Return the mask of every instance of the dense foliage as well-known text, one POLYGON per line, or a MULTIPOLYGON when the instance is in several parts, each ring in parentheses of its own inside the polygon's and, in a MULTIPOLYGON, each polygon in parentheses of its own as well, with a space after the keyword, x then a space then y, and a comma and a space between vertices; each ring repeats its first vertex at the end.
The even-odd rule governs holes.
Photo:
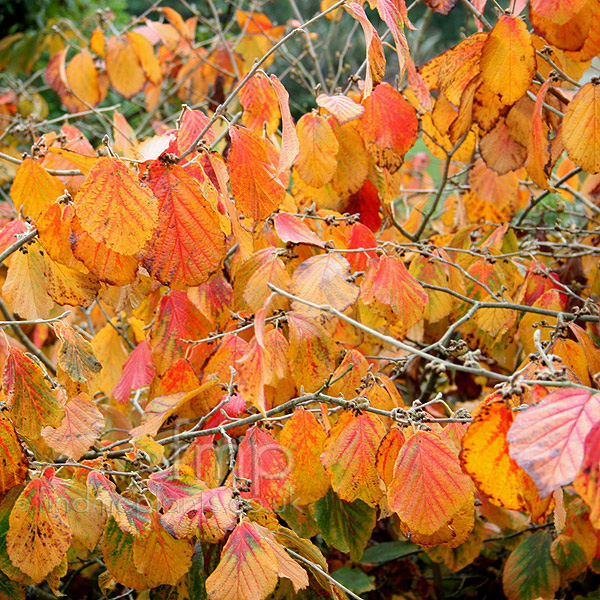
POLYGON ((0 40, 0 310, 4 317, 0 339, 0 598, 52 597, 260 600, 267 598, 387 598, 502 597, 512 600, 595 597, 600 571, 600 272, 600 89, 591 64, 600 51, 600 0, 474 1, 322 0, 319 11, 308 15, 301 3, 203 2, 199 9, 183 0, 181 5, 154 3, 130 21, 105 9, 89 13, 79 24, 60 14, 53 23, 0 40), (463 39, 417 68, 413 57, 424 51, 433 14, 465 23, 463 39), (418 10, 420 31, 410 21, 418 10))

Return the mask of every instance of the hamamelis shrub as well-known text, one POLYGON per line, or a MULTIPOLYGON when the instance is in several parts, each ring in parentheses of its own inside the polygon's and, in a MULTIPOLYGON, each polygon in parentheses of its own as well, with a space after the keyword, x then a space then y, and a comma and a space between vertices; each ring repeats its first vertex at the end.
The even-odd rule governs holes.
POLYGON ((600 51, 600 0, 503 2, 431 0, 406 6, 404 0, 325 1, 311 14, 304 3, 208 2, 199 6, 154 3, 122 28, 102 10, 87 23, 60 23, 36 41, 27 67, 4 58, 0 94, 1 265, 0 598, 50 597, 244 600, 336 598, 592 598, 600 582, 600 368, 598 301, 600 293, 600 90, 591 65, 600 51), (429 33, 413 30, 418 25, 464 22, 463 39, 417 67, 417 52, 429 33))

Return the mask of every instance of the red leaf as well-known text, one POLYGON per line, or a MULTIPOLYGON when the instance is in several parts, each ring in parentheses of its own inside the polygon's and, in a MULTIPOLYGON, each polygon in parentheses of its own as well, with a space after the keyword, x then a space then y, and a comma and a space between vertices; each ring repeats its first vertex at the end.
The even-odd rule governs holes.
POLYGON ((159 207, 158 226, 147 248, 144 252, 143 264, 150 274, 164 284, 169 284, 173 288, 198 285, 206 281, 219 267, 225 255, 225 237, 221 229, 216 211, 205 198, 201 187, 198 181, 178 166, 167 166, 157 162, 152 165, 149 172, 148 185, 158 199, 159 207))
POLYGON ((269 432, 264 431, 256 425, 249 429, 239 446, 236 463, 236 475, 252 480, 249 492, 243 492, 242 497, 256 500, 261 504, 268 508, 281 506, 289 494, 290 488, 290 473, 292 465, 292 459, 288 450, 279 444, 269 432))
POLYGON ((285 213, 279 213, 274 218, 275 228, 279 237, 283 242, 287 243, 291 242, 297 244, 303 243, 325 248, 325 243, 298 217, 285 213))
POLYGON ((364 101, 365 111, 359 122, 362 134, 369 152, 373 157, 378 166, 394 172, 401 166, 405 153, 415 144, 418 133, 418 122, 415 109, 395 90, 388 83, 383 83, 376 87, 372 94, 364 101))
POLYGON ((149 342, 144 339, 131 353, 125 362, 120 380, 113 390, 113 394, 118 403, 127 404, 131 391, 150 385, 154 377, 155 369, 149 342))

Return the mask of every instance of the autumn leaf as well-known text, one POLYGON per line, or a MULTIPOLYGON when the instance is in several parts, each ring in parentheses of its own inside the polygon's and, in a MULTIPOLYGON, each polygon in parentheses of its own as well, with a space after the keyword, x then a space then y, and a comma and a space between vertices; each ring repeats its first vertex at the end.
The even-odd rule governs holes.
POLYGON ((564 388, 547 395, 538 403, 519 413, 509 431, 507 437, 511 457, 530 475, 540 492, 540 497, 544 498, 561 486, 570 484, 581 469, 584 457, 584 447, 580 440, 585 440, 592 427, 600 418, 600 395, 578 388, 564 388))
POLYGON ((297 125, 298 137, 300 141, 300 151, 294 166, 298 173, 307 184, 316 188, 320 188, 331 180, 337 168, 337 157, 339 146, 335 133, 327 118, 318 115, 306 114, 299 119, 297 125))
POLYGON ((276 231, 279 237, 283 242, 287 243, 291 242, 296 244, 303 243, 323 248, 325 244, 299 217, 286 213, 278 213, 273 219, 276 231))
POLYGON ((105 59, 107 72, 112 86, 116 91, 127 99, 131 98, 140 92, 146 80, 146 76, 142 67, 134 46, 124 39, 118 38, 114 36, 110 36, 106 41, 105 59))
POLYGON ((104 417, 86 393, 81 393, 67 402, 64 407, 65 415, 59 427, 44 427, 41 433, 47 445, 56 451, 74 460, 79 460, 100 436, 104 426, 104 417))
POLYGON ((9 355, 6 362, 3 374, 2 382, 6 395, 6 403, 17 429, 24 435, 33 439, 38 439, 44 426, 59 427, 65 412, 57 400, 56 393, 50 386, 47 378, 39 365, 34 359, 15 348, 9 348, 9 355))
POLYGON ((261 600, 269 595, 275 588, 279 577, 285 577, 291 580, 296 590, 304 588, 308 585, 308 577, 305 571, 289 557, 267 529, 244 520, 235 529, 224 546, 218 566, 207 579, 206 588, 209 596, 218 597, 224 600, 261 600))
POLYGON ((126 255, 112 250, 102 242, 97 241, 86 231, 82 227, 79 219, 75 215, 71 221, 70 243, 74 257, 82 263, 100 281, 110 285, 121 286, 134 282, 137 276, 139 259, 137 255, 126 255))
POLYGON ((120 583, 134 589, 146 589, 150 587, 145 577, 141 575, 135 567, 133 554, 134 536, 122 530, 119 526, 117 522, 112 516, 108 518, 102 541, 101 547, 105 557, 105 565, 111 575, 120 583))
POLYGON ((369 152, 378 166, 389 169, 391 173, 397 171, 403 161, 405 153, 414 145, 417 138, 418 130, 418 122, 415 109, 395 90, 389 84, 383 83, 376 87, 372 94, 364 101, 365 111, 359 122, 359 127, 369 152))
POLYGON ((481 58, 481 73, 483 81, 491 92, 499 94, 504 104, 509 105, 514 103, 524 95, 532 80, 536 70, 535 51, 525 23, 519 18, 507 15, 502 15, 492 30, 483 47, 481 58))
POLYGON ((404 330, 408 329, 422 318, 428 299, 424 289, 410 274, 399 259, 395 257, 383 256, 377 259, 370 259, 361 286, 361 298, 368 304, 375 304, 375 310, 378 304, 388 306, 401 319, 401 325, 404 330))
POLYGON ((307 392, 315 391, 321 387, 335 368, 336 349, 334 342, 327 331, 311 318, 293 312, 288 314, 290 352, 289 353, 289 365, 298 389, 303 389, 307 392))
POLYGON ((23 214, 37 220, 64 192, 64 185, 56 178, 47 173, 38 160, 28 157, 22 162, 17 171, 10 190, 12 200, 17 210, 23 209, 23 214))
MULTIPOLYGON (((347 260, 338 254, 332 253, 310 257, 296 268, 292 277, 292 292, 296 295, 315 303, 329 305, 338 310, 343 311, 356 301, 359 290, 355 285, 347 281, 350 274, 350 266, 347 260)), ((320 312, 298 302, 293 302, 294 309, 308 316, 315 316, 320 312)))
POLYGON ((553 539, 548 531, 538 531, 524 539, 508 558, 504 570, 502 580, 504 592, 509 600, 516 600, 546 598, 553 598, 560 585, 560 573, 552 558, 550 550, 553 539))
POLYGON ((390 507, 410 529, 422 534, 431 534, 450 521, 456 510, 472 496, 472 485, 469 477, 463 473, 458 458, 452 449, 439 437, 433 433, 418 431, 409 437, 400 450, 394 470, 393 479, 388 488, 388 499, 390 507))
POLYGON ((364 106, 356 102, 350 97, 340 94, 336 94, 329 96, 325 94, 319 94, 315 100, 318 106, 319 106, 334 116, 338 124, 342 125, 360 117, 364 114, 364 106))
POLYGON ((122 404, 127 404, 131 391, 150 385, 154 377, 155 371, 150 345, 148 341, 144 339, 131 353, 123 365, 123 369, 121 377, 113 390, 113 394, 116 400, 122 404))
POLYGON ((202 315, 182 291, 174 291, 161 298, 157 320, 150 333, 150 343, 158 376, 162 376, 175 361, 184 356, 189 345, 185 340, 203 339, 208 333, 208 323, 202 315))
POLYGON ((569 158, 578 166, 590 173, 600 173, 600 122, 597 116, 597 107, 600 102, 600 93, 596 82, 590 82, 581 87, 567 107, 561 129, 561 138, 569 158))
POLYGON ((291 480, 294 492, 294 501, 302 505, 309 504, 318 500, 326 493, 330 486, 330 482, 319 459, 327 436, 323 428, 312 413, 303 409, 297 409, 289 420, 287 420, 279 436, 279 443, 291 452, 292 462, 291 480))
POLYGON ((600 522, 600 459, 599 455, 600 443, 599 444, 600 421, 597 421, 590 430, 585 438, 584 449, 584 457, 580 472, 574 480, 573 485, 581 497, 590 508, 590 521, 597 529, 600 522))
MULTIPOLYGON (((369 66, 365 79, 365 83, 364 96, 367 97, 372 93, 373 87, 381 83, 385 72, 386 60, 382 42, 377 31, 368 19, 362 5, 356 2, 349 2, 343 6, 348 13, 360 23, 365 38, 366 58, 369 66)), ((333 115, 335 111, 330 110, 333 115)))
POLYGON ((74 380, 83 383, 92 379, 95 375, 101 371, 102 366, 96 358, 91 344, 70 327, 59 322, 54 324, 54 329, 57 335, 62 342, 59 350, 58 363, 61 368, 74 380))
POLYGON ((163 509, 167 511, 182 498, 188 498, 202 492, 205 486, 201 481, 194 476, 191 468, 185 465, 177 465, 159 472, 154 472, 149 476, 147 485, 151 493, 155 495, 163 509))
POLYGON ((151 237, 157 222, 157 200, 145 185, 139 182, 123 162, 111 157, 105 157, 98 160, 90 172, 75 199, 76 212, 82 227, 93 239, 104 244, 109 248, 122 254, 130 255, 140 250, 151 237))
POLYGON ((292 467, 292 457, 290 452, 283 446, 268 432, 254 425, 247 432, 239 446, 236 461, 236 474, 251 481, 249 492, 243 492, 241 497, 255 499, 266 508, 277 507, 284 503, 290 491, 290 474, 292 467))
POLYGON ((133 558, 136 569, 148 582, 149 587, 155 587, 161 585, 175 585, 187 572, 192 564, 193 549, 190 543, 184 540, 174 539, 161 525, 159 513, 154 512, 151 516, 151 524, 149 532, 142 538, 133 538, 133 558))
POLYGON ((383 493, 376 467, 376 458, 379 445, 385 433, 384 427, 378 416, 367 413, 355 416, 350 412, 346 412, 333 427, 325 443, 321 461, 331 479, 333 489, 343 501, 350 502, 359 499, 371 506, 376 506, 383 493))
POLYGON ((3 452, 0 458, 0 498, 5 496, 8 491, 25 480, 27 476, 28 466, 27 456, 17 436, 14 425, 4 414, 0 414, 0 442, 3 452))
POLYGON ((376 523, 376 510, 361 500, 357 500, 351 503, 342 501, 331 488, 325 496, 310 506, 310 510, 319 528, 321 534, 326 543, 343 552, 349 553, 352 560, 358 561, 362 555, 376 523))
POLYGON ((527 510, 525 489, 523 485, 523 478, 529 477, 509 455, 509 446, 506 438, 515 416, 505 402, 498 400, 484 405, 474 418, 463 438, 460 459, 464 471, 470 475, 479 490, 489 498, 491 502, 510 510, 527 510))
POLYGON ((203 283, 219 268, 225 253, 225 237, 220 227, 216 211, 203 196, 202 189, 198 181, 179 166, 167 166, 156 163, 150 167, 147 183, 159 202, 158 225, 148 246, 144 251, 142 263, 148 272, 162 283, 167 284, 176 289, 186 286, 194 286, 203 283))
POLYGON ((233 145, 228 160, 232 192, 238 208, 246 217, 256 221, 263 220, 279 207, 285 196, 285 189, 279 180, 275 178, 275 167, 271 160, 271 151, 268 146, 269 143, 248 129, 234 126, 229 128, 233 145))
POLYGON ((268 136, 273 135, 277 130, 280 119, 280 112, 276 94, 268 78, 263 72, 259 71, 248 80, 241 89, 239 93, 239 99, 243 109, 242 122, 245 126, 261 135, 264 126, 268 136))
POLYGON ((289 94, 281 82, 275 75, 270 75, 270 83, 275 91, 282 119, 282 129, 280 153, 275 177, 280 177, 280 175, 288 171, 299 153, 300 145, 298 137, 291 114, 289 104, 289 94))
POLYGON ((22 491, 10 514, 9 529, 6 538, 6 543, 11 562, 36 583, 40 583, 51 571, 61 563, 70 545, 71 533, 66 521, 65 507, 60 501, 53 483, 54 474, 52 469, 48 469, 39 477, 31 480, 22 491))
POLYGON ((192 537, 197 534, 204 541, 216 542, 222 540, 228 532, 232 530, 238 521, 236 511, 239 507, 237 499, 234 499, 231 488, 220 487, 199 491, 194 494, 183 496, 181 490, 177 493, 178 498, 170 505, 169 509, 161 518, 162 525, 177 539, 192 537))
POLYGON ((148 507, 137 503, 117 493, 115 484, 113 483, 100 473, 92 470, 87 477, 87 486, 104 506, 108 512, 116 521, 121 530, 134 536, 141 536, 147 533, 150 526, 152 510, 148 507))

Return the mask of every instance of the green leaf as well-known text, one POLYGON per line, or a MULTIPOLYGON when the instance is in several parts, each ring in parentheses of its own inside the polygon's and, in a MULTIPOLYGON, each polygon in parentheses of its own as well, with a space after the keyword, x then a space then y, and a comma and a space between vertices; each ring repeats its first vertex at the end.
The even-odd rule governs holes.
POLYGON ((340 583, 358 595, 375 589, 375 576, 369 576, 359 569, 346 567, 344 567, 332 573, 332 576, 340 583))
POLYGON ((146 589, 150 587, 145 577, 137 571, 134 565, 133 549, 134 537, 129 533, 122 531, 116 520, 111 516, 107 522, 102 543, 102 551, 104 555, 104 561, 108 570, 113 577, 121 584, 134 589, 146 589))
POLYGON ((384 542, 368 547, 364 552, 359 562, 362 564, 378 564, 388 562, 420 550, 416 544, 409 542, 401 542, 396 541, 392 542, 384 542))
POLYGON ((365 502, 358 500, 352 503, 343 502, 331 488, 324 497, 311 506, 311 511, 325 542, 343 552, 349 553, 352 560, 358 561, 362 555, 376 522, 376 509, 368 506, 365 502))
POLYGON ((540 530, 523 540, 511 554, 506 562, 503 575, 503 588, 508 600, 518 600, 553 599, 560 586, 560 572, 553 560, 551 554, 552 536, 548 531, 540 530))

